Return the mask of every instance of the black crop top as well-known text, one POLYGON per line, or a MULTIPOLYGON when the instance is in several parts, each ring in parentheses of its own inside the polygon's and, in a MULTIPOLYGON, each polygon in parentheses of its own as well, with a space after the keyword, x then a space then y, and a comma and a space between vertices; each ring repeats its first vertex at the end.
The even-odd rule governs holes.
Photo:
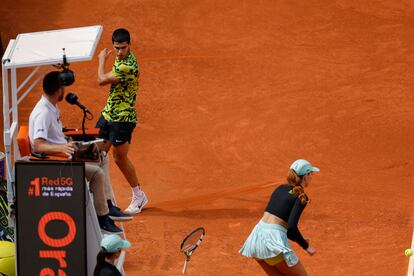
POLYGON ((307 241, 303 237, 300 232, 297 226, 300 216, 306 205, 302 205, 298 197, 291 192, 291 188, 288 184, 284 184, 277 187, 272 194, 265 210, 266 211, 278 217, 287 222, 288 226, 287 231, 287 235, 289 239, 298 243, 303 249, 307 249, 309 245, 307 241))

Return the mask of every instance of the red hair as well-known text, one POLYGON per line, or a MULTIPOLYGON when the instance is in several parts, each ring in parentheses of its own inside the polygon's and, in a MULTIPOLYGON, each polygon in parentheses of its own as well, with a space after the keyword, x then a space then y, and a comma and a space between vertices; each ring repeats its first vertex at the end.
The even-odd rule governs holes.
POLYGON ((304 176, 299 176, 292 170, 290 170, 287 177, 287 181, 289 186, 292 187, 292 191, 295 196, 296 194, 302 204, 304 205, 309 202, 309 197, 305 194, 304 189, 301 184, 303 180, 304 176))

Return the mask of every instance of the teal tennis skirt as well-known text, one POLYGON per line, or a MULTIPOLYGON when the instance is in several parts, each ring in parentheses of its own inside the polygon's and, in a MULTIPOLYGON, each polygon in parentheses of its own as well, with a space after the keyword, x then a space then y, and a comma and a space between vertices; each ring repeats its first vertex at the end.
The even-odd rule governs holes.
POLYGON ((261 219, 260 222, 256 225, 251 233, 245 242, 243 246, 239 251, 243 256, 259 259, 265 259, 272 258, 279 255, 279 254, 283 254, 283 257, 287 265, 291 267, 297 264, 299 260, 297 256, 292 249, 288 241, 287 234, 287 229, 281 225, 275 224, 270 224, 263 222, 261 219))

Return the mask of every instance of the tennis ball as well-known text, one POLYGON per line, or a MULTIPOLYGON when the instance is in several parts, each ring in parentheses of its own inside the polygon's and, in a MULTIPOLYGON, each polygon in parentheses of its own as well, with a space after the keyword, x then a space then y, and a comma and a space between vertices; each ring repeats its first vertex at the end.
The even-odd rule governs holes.
POLYGON ((15 276, 15 247, 14 243, 7 241, 0 241, 0 275, 4 275, 15 276))
POLYGON ((413 250, 411 249, 406 249, 405 252, 405 256, 409 257, 413 255, 413 250))

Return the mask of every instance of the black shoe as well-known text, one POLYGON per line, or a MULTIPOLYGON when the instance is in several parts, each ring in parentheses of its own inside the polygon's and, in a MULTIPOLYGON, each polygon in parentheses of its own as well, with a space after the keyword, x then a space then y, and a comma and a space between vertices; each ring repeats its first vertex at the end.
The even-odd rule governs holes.
POLYGON ((98 219, 100 227, 102 232, 106 234, 119 234, 123 233, 123 230, 117 227, 113 221, 114 220, 110 219, 108 215, 103 215, 105 216, 98 216, 98 219))
POLYGON ((108 214, 111 219, 117 221, 125 221, 132 220, 133 217, 122 212, 119 208, 115 206, 111 206, 110 208, 109 206, 109 214, 108 214))

